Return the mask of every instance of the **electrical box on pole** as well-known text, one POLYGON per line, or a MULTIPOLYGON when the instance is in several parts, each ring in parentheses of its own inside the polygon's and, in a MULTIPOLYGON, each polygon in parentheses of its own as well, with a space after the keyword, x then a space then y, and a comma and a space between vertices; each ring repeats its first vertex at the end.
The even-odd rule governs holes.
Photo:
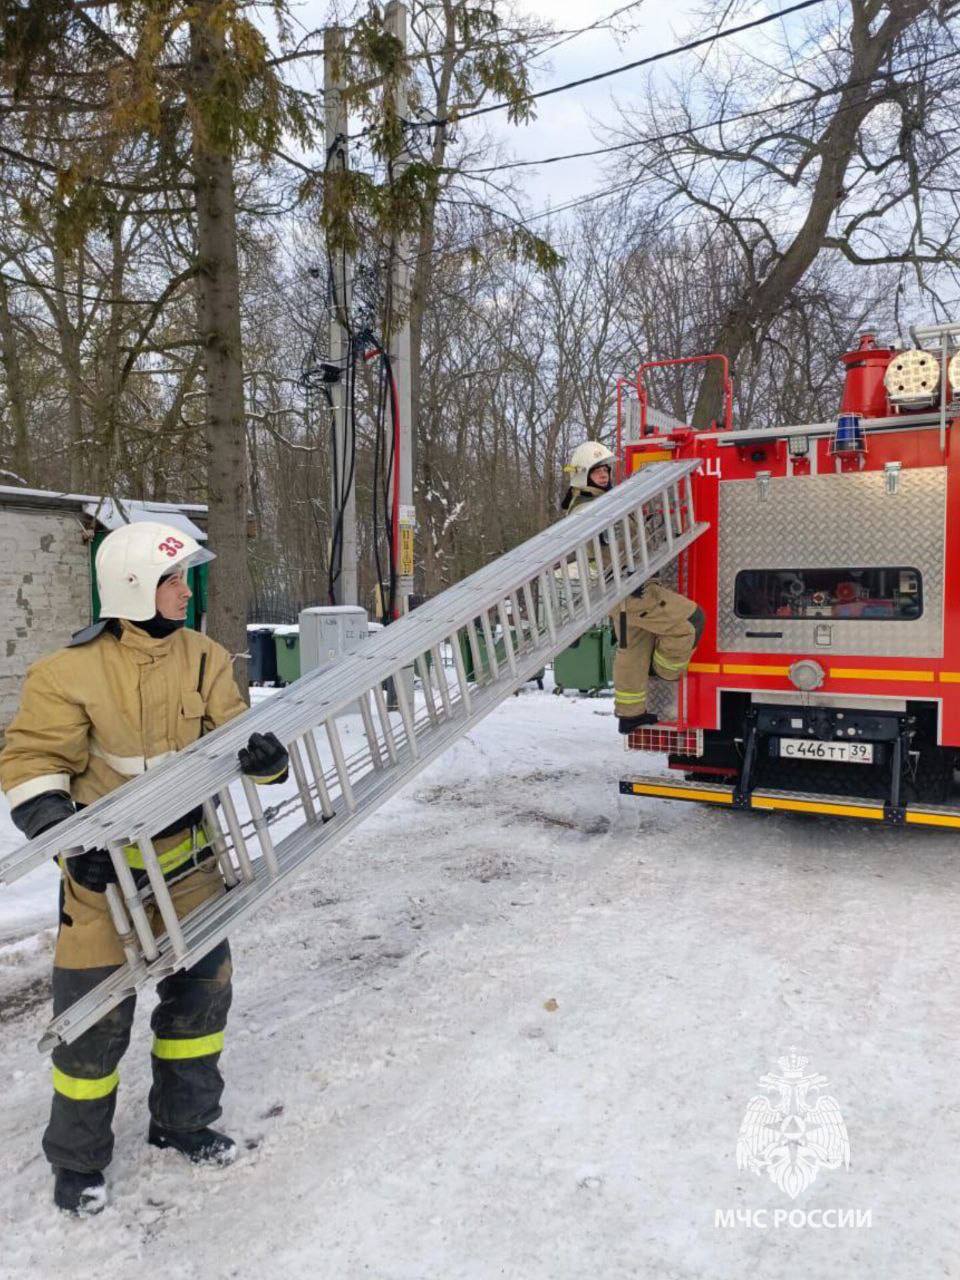
MULTIPOLYGON (((358 602, 356 499, 356 444, 353 421, 349 411, 349 383, 354 374, 354 355, 350 316, 352 297, 352 261, 341 248, 328 252, 328 288, 330 308, 329 337, 329 365, 340 375, 329 383, 334 427, 331 466, 331 535, 330 542, 334 603, 354 605, 358 602)), ((342 94, 343 30, 331 25, 324 32, 324 112, 327 173, 346 170, 348 166, 348 117, 342 94)))
POLYGON ((359 606, 310 607, 301 611, 299 615, 301 674, 305 674, 329 665, 356 647, 368 637, 368 623, 366 610, 359 606))

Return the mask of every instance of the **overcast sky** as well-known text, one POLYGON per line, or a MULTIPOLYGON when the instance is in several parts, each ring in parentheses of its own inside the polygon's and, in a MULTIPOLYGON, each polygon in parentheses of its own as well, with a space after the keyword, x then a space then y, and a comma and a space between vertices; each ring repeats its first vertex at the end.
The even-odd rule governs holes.
MULTIPOLYGON (((526 159, 595 148, 604 128, 617 128, 621 109, 636 101, 644 73, 641 69, 545 98, 538 105, 537 118, 531 125, 511 127, 499 113, 488 118, 490 131, 496 130, 516 157, 526 159)), ((557 47, 546 59, 547 66, 533 74, 537 90, 587 76, 661 51, 690 37, 692 4, 687 0, 648 0, 633 13, 624 16, 637 28, 625 38, 603 30, 586 32, 557 47)), ((603 176, 596 160, 584 159, 564 162, 532 171, 520 170, 535 208, 563 203, 596 188, 603 176)), ((560 30, 580 29, 620 7, 616 0, 534 0, 523 7, 527 12, 551 22, 560 30)))
MULTIPOLYGON (((597 131, 618 124, 618 103, 629 106, 641 82, 642 72, 629 72, 600 83, 571 90, 543 100, 538 107, 538 117, 532 124, 518 127, 508 124, 505 111, 484 118, 483 127, 503 142, 515 158, 534 158, 595 147, 597 131)), ((583 32, 558 47, 537 63, 533 75, 535 90, 574 80, 654 53, 690 37, 692 0, 647 0, 620 20, 636 28, 625 36, 622 24, 619 36, 605 30, 583 32)), ((560 204, 593 190, 602 178, 595 161, 578 159, 536 170, 518 170, 531 209, 560 204)), ((560 32, 579 30, 624 6, 624 0, 519 0, 520 11, 552 24, 560 32)), ((327 0, 294 0, 292 7, 297 23, 307 30, 322 26, 327 12, 327 0)))

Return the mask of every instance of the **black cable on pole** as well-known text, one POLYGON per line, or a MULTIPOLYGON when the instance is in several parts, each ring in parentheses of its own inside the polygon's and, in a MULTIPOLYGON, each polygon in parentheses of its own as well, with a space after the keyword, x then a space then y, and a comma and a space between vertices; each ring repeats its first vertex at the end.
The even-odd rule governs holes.
POLYGON ((393 537, 394 515, 394 471, 397 464, 395 447, 397 428, 397 417, 396 410, 398 395, 390 353, 384 348, 383 363, 390 415, 389 450, 387 464, 384 477, 384 501, 388 533, 389 563, 389 593, 385 612, 388 620, 392 620, 396 604, 399 574, 393 537))
MULTIPOLYGON (((395 547, 393 540, 393 489, 396 460, 396 388, 387 339, 369 332, 367 336, 378 353, 378 374, 373 499, 375 557, 378 584, 380 591, 381 621, 386 624, 393 620, 398 578, 395 547), (379 515, 382 510, 387 551, 389 591, 385 590, 382 561, 379 554, 379 515), (388 405, 390 418, 389 438, 387 433, 386 420, 388 405)), ((392 267, 396 246, 391 244, 384 312, 384 335, 390 334, 392 327, 392 267)))
MULTIPOLYGON (((377 584, 379 592, 378 602, 381 616, 383 609, 383 574, 380 553, 380 541, 378 501, 383 449, 383 414, 382 410, 383 394, 383 374, 381 362, 378 366, 377 394, 376 409, 374 416, 374 437, 372 491, 372 518, 373 532, 372 545, 377 584)), ((382 616, 377 619, 382 622, 382 616)))
MULTIPOLYGON (((346 507, 355 482, 357 442, 356 421, 356 362, 358 358, 357 340, 348 310, 346 293, 341 300, 337 294, 336 272, 333 257, 327 242, 326 251, 330 297, 334 314, 340 314, 347 337, 347 356, 339 375, 344 381, 343 408, 343 457, 339 458, 336 444, 337 428, 335 411, 331 416, 332 489, 334 510, 331 514, 333 522, 328 577, 329 604, 336 604, 336 587, 342 575, 343 541, 346 507)), ((337 134, 327 149, 325 167, 327 173, 338 149, 346 140, 343 134, 337 134)), ((341 248, 340 272, 345 283, 347 276, 347 257, 345 248, 341 248)))

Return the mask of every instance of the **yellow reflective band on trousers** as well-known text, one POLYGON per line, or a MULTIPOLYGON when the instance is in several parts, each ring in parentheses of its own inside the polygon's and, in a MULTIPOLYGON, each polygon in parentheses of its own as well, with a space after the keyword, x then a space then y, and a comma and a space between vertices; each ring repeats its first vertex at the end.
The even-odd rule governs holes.
MULTIPOLYGON (((206 835, 204 829, 199 827, 193 830, 180 842, 165 852, 158 854, 158 861, 163 872, 167 874, 177 869, 191 859, 193 855, 206 845, 206 835)), ((129 866, 134 869, 145 870, 141 849, 134 843, 124 847, 124 855, 129 866)))
POLYGON ((54 1091, 74 1101, 98 1100, 108 1096, 117 1088, 119 1081, 119 1074, 116 1070, 107 1076, 93 1079, 70 1076, 54 1066, 52 1071, 54 1091))
POLYGON ((631 691, 623 691, 615 689, 614 692, 616 702, 624 704, 642 703, 646 703, 646 691, 633 692, 631 691))
POLYGON ((224 1045, 224 1033, 222 1031, 199 1037, 182 1039, 167 1039, 155 1038, 151 1054, 159 1059, 168 1061, 192 1059, 221 1052, 224 1045))
POLYGON ((658 651, 655 650, 653 657, 653 662, 657 665, 670 670, 685 670, 689 664, 689 659, 674 660, 666 658, 658 651))

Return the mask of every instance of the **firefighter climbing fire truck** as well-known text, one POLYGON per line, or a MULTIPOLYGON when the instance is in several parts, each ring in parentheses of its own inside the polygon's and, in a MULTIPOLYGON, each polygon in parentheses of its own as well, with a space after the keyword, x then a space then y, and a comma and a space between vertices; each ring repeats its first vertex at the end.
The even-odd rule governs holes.
POLYGON ((867 332, 841 357, 846 373, 837 419, 761 430, 734 423, 732 387, 726 360, 714 355, 647 363, 618 385, 618 454, 622 474, 629 475, 655 460, 700 459, 692 487, 696 516, 711 526, 679 559, 677 586, 705 609, 707 624, 686 676, 678 685, 658 685, 660 724, 631 734, 630 748, 665 753, 674 776, 625 777, 621 792, 745 808, 834 814, 898 824, 960 826, 960 796, 953 787, 960 733, 960 323, 912 329, 912 349, 892 349, 867 332), (648 381, 654 367, 715 361, 722 363, 724 404, 720 421, 697 431, 650 411, 648 381))

